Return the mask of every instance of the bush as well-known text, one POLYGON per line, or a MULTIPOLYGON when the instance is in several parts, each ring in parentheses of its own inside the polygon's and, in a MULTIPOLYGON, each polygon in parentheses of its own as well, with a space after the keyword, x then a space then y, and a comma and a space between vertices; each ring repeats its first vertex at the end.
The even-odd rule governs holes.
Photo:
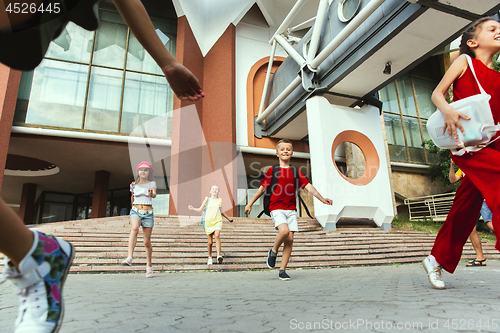
MULTIPOLYGON (((437 180, 441 182, 443 186, 447 186, 451 184, 449 180, 450 161, 451 159, 449 150, 445 150, 441 149, 434 144, 431 140, 427 140, 422 143, 422 146, 425 148, 429 154, 435 156, 435 163, 430 164, 429 171, 431 182, 433 182, 437 180)), ((458 186, 458 182, 454 185, 458 186)))

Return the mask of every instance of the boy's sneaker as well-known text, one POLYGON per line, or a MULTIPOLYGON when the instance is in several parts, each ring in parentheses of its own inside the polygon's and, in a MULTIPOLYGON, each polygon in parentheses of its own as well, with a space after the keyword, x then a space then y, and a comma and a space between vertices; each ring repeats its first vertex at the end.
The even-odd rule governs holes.
POLYGON ((17 288, 20 295, 20 304, 15 325, 15 333, 27 332, 32 333, 47 333, 57 332, 61 326, 64 314, 64 307, 62 293, 65 280, 74 257, 74 249, 73 245, 57 237, 46 235, 40 232, 32 230, 34 234, 34 242, 32 247, 16 269, 9 259, 5 258, 4 270, 0 278, 0 284, 8 278, 17 288))
POLYGON ((290 276, 285 272, 287 271, 281 270, 280 269, 279 275, 279 279, 282 280, 290 280, 290 276))
POLYGON ((133 261, 132 257, 127 257, 126 259, 122 261, 122 265, 125 265, 132 266, 132 259, 133 261))
POLYGON ((212 265, 213 263, 211 256, 209 259, 208 257, 207 265, 212 265))
POLYGON ((269 268, 273 268, 275 267, 277 254, 272 251, 272 249, 270 249, 268 254, 267 261, 266 260, 267 265, 269 268))
POLYGON ((223 260, 223 257, 219 255, 218 257, 217 255, 217 260, 218 264, 222 264, 223 260))
POLYGON ((146 267, 146 277, 148 278, 152 278, 154 276, 153 272, 153 268, 151 267, 146 267))
POLYGON ((429 259, 429 256, 422 261, 423 266, 427 273, 430 284, 435 288, 440 290, 445 288, 445 285, 442 279, 442 266, 436 263, 432 263, 429 259))

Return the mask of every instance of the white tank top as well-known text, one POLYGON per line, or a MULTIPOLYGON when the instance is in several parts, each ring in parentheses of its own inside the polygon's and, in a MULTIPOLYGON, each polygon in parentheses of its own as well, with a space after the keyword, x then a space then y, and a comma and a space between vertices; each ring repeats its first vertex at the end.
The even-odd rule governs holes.
POLYGON ((133 204, 148 205, 152 205, 152 199, 149 195, 148 189, 155 189, 157 188, 156 183, 155 181, 150 181, 149 183, 143 184, 137 184, 131 183, 130 186, 130 192, 132 192, 134 196, 134 200, 133 204))

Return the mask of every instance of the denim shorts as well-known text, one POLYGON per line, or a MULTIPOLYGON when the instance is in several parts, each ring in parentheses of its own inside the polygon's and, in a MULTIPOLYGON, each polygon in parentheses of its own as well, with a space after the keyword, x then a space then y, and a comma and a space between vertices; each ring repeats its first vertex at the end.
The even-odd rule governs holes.
POLYGON ((483 218, 484 222, 488 222, 492 221, 492 213, 486 203, 486 201, 483 201, 483 202, 480 213, 483 218))
POLYGON ((277 229, 278 225, 285 223, 288 225, 290 231, 294 232, 298 232, 297 211, 295 210, 274 210, 270 212, 271 217, 275 224, 275 228, 277 229))
POLYGON ((137 217, 140 219, 142 228, 143 227, 152 228, 154 225, 154 218, 153 213, 147 214, 141 214, 141 213, 134 210, 131 210, 130 213, 130 219, 134 218, 132 217, 137 217))

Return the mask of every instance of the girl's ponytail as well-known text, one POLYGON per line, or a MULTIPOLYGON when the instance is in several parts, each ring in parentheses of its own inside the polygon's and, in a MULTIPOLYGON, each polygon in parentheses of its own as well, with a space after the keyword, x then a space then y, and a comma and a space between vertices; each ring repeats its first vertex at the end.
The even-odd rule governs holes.
POLYGON ((467 29, 463 32, 462 37, 460 44, 459 51, 460 49, 460 54, 466 54, 472 57, 472 58, 476 58, 474 53, 467 44, 468 40, 473 39, 474 39, 478 26, 487 21, 494 20, 496 20, 490 17, 482 17, 473 22, 467 29))

